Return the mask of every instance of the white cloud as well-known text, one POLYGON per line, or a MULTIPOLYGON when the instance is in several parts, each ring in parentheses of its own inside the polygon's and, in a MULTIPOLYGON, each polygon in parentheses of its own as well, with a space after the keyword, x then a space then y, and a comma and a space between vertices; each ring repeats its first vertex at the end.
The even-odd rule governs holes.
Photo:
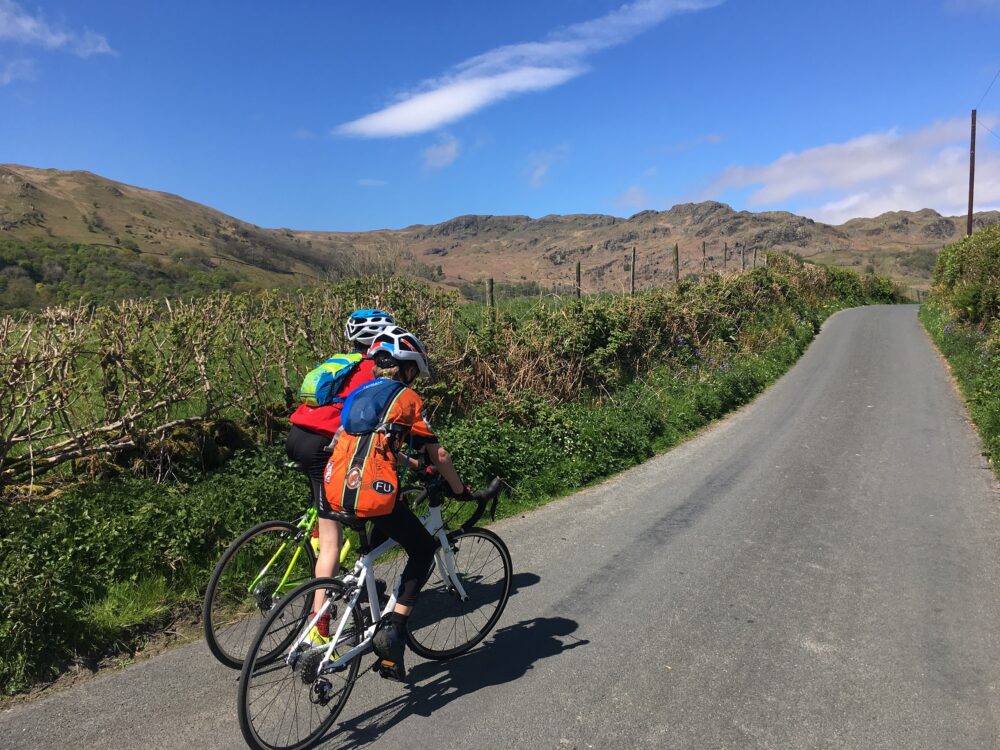
POLYGON ((459 63, 438 78, 426 80, 385 108, 335 128, 334 134, 374 138, 411 135, 436 129, 454 122, 498 101, 517 94, 546 90, 566 82, 586 71, 584 59, 597 51, 621 44, 675 14, 708 8, 719 4, 723 0, 635 0, 599 18, 571 25, 552 33, 543 41, 502 46, 459 63))
MULTIPOLYGON (((818 220, 836 224, 858 216, 873 216, 891 210, 913 210, 932 208, 949 215, 965 213, 967 203, 969 124, 964 117, 934 123, 919 130, 908 132, 893 129, 783 155, 768 165, 730 167, 714 179, 707 195, 716 195, 731 188, 753 188, 748 200, 752 207, 770 206, 789 208, 818 220), (811 204, 804 207, 788 206, 804 200, 811 204)), ((1000 156, 986 130, 981 128, 977 149, 976 206, 982 208, 1000 204, 1000 156)), ((981 123, 996 130, 996 118, 980 117, 981 123)))
POLYGON ((29 59, 17 59, 0 64, 0 86, 5 86, 17 80, 33 80, 35 73, 34 62, 29 59))
POLYGON ((422 152, 425 170, 430 170, 443 168, 453 163, 458 157, 460 152, 459 141, 452 136, 449 135, 442 138, 439 143, 425 148, 422 152))
POLYGON ((533 188, 538 188, 542 186, 546 180, 550 172, 553 165, 566 158, 569 152, 569 147, 565 143, 550 150, 533 154, 529 158, 530 183, 533 188))
POLYGON ((644 178, 649 178, 657 176, 658 172, 658 168, 655 166, 650 166, 643 171, 642 176, 644 178))
POLYGON ((357 184, 362 187, 371 188, 375 188, 387 186, 387 182, 383 180, 370 178, 363 178, 358 180, 357 184))
POLYGON ((0 40, 9 40, 20 44, 40 46, 47 49, 68 51, 83 58, 98 54, 113 54, 114 52, 104 36, 86 29, 81 32, 69 31, 52 26, 40 15, 32 16, 12 0, 0 0, 0 40))
POLYGON ((646 209, 652 205, 652 200, 644 189, 638 186, 632 185, 621 194, 614 199, 614 205, 619 209, 636 211, 646 209))

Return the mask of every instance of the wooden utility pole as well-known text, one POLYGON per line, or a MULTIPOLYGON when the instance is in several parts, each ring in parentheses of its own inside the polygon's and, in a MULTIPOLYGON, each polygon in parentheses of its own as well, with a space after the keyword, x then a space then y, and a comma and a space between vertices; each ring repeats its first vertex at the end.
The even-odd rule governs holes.
POLYGON ((703 272, 704 274, 707 270, 706 245, 706 243, 704 240, 702 244, 703 260, 703 272))
POLYGON ((635 295, 635 284, 636 262, 636 248, 633 246, 631 253, 630 276, 630 295, 635 295))
POLYGON ((967 219, 967 237, 973 233, 973 209, 974 187, 975 163, 976 127, 976 109, 971 110, 971 135, 970 158, 969 183, 968 218, 967 219))
POLYGON ((674 251, 674 277, 675 283, 679 281, 679 272, 680 268, 679 259, 679 245, 675 242, 674 251))
POLYGON ((578 300, 581 296, 581 262, 577 260, 575 270, 575 294, 578 300))

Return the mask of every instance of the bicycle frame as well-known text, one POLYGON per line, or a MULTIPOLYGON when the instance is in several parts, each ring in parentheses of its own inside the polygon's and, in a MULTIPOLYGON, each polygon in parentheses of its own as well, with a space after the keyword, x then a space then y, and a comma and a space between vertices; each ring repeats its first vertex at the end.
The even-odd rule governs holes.
MULTIPOLYGON (((393 592, 384 608, 380 610, 371 607, 371 603, 379 601, 374 572, 374 562, 398 543, 389 538, 382 544, 359 558, 352 571, 343 577, 343 583, 356 588, 344 610, 334 634, 318 667, 319 675, 344 668, 355 658, 366 652, 382 618, 395 608, 398 586, 393 592), (334 652, 353 611, 366 589, 373 622, 366 628, 359 644, 334 659, 334 652)), ((453 552, 447 538, 440 506, 433 506, 419 517, 424 526, 440 543, 435 555, 435 566, 440 577, 451 584, 462 601, 468 600, 468 596, 457 574, 453 552)), ((329 609, 331 603, 328 598, 318 612, 314 614, 300 635, 291 646, 286 657, 288 664, 313 627, 329 609)))
MULTIPOLYGON (((270 570, 275 561, 279 559, 286 549, 289 543, 295 543, 297 547, 275 591, 279 595, 285 592, 288 587, 288 579, 292 572, 299 557, 303 552, 303 546, 310 537, 318 518, 318 510, 314 507, 310 507, 299 519, 296 525, 299 530, 295 537, 282 543, 280 547, 252 581, 246 591, 251 594, 270 570)), ((344 562, 351 548, 350 540, 345 539, 340 549, 340 565, 344 562)), ((299 581, 293 584, 298 585, 299 581)))

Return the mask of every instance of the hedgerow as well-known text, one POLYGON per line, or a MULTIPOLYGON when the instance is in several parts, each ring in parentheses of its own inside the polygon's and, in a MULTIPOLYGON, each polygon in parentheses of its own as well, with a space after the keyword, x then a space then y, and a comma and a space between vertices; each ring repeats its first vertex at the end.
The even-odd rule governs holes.
MULTIPOLYGON (((253 397, 236 410, 216 410, 204 424, 199 457, 222 421, 243 437, 209 470, 200 459, 173 455, 169 476, 149 471, 137 450, 106 454, 101 477, 80 483, 67 475, 50 498, 10 499, 0 506, 0 686, 9 693, 56 672, 71 659, 132 645, 174 609, 197 603, 211 569, 226 544, 242 530, 267 517, 293 517, 305 509, 305 486, 300 477, 279 468, 288 406, 280 368, 305 368, 338 344, 339 319, 349 308, 383 304, 427 341, 437 376, 421 388, 432 410, 434 424, 466 480, 478 486, 497 474, 511 486, 509 513, 585 485, 640 462, 752 398, 795 362, 831 311, 856 304, 899 300, 891 284, 837 269, 823 269, 773 255, 767 268, 732 277, 711 276, 694 283, 628 296, 543 301, 514 315, 489 310, 474 322, 459 315, 458 300, 417 284, 396 280, 355 281, 336 289, 337 297, 310 298, 319 310, 309 322, 308 342, 284 363, 262 358, 253 397)), ((302 301, 268 297, 263 303, 244 298, 217 302, 215 309, 236 310, 235 319, 247 323, 246 310, 275 312, 274 318, 254 317, 256 341, 277 340, 302 301)), ((210 398, 200 393, 188 412, 198 412, 210 398)), ((176 325, 177 315, 165 315, 163 325, 176 325)), ((219 320, 220 331, 234 324, 219 320)))
POLYGON ((970 413, 982 436, 986 453, 1000 478, 1000 224, 977 230, 973 235, 944 249, 938 257, 930 300, 920 309, 921 320, 950 365, 968 405, 970 413))

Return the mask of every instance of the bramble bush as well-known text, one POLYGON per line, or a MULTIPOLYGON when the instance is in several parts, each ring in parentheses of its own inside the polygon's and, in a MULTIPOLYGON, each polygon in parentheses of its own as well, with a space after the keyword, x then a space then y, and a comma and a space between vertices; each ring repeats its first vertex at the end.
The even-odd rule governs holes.
MULTIPOLYGON (((269 517, 291 518, 305 509, 307 491, 302 477, 281 468, 283 431, 274 413, 288 414, 281 368, 300 373, 338 344, 340 319, 352 308, 383 305, 426 340, 437 376, 422 387, 438 431, 467 481, 479 486, 496 474, 510 484, 512 499, 500 507, 510 513, 595 481, 640 462, 751 399, 795 362, 831 311, 854 304, 900 300, 893 286, 841 270, 809 266, 781 256, 770 256, 768 267, 729 277, 717 275, 635 295, 541 301, 535 306, 462 317, 455 297, 403 280, 360 280, 300 297, 222 298, 202 305, 215 316, 223 309, 233 318, 216 320, 213 336, 237 335, 234 321, 246 326, 244 341, 261 342, 262 359, 254 382, 242 384, 255 392, 237 408, 207 413, 205 392, 193 395, 187 413, 206 413, 257 440, 270 436, 259 429, 264 406, 271 410, 271 441, 235 450, 235 456, 210 471, 198 460, 175 459, 169 477, 144 470, 134 450, 128 463, 106 456, 117 477, 65 484, 50 499, 10 499, 0 506, 0 691, 10 693, 57 672, 69 659, 133 645, 175 609, 194 606, 221 551, 241 530, 269 517), (282 362, 273 351, 288 336, 305 339, 282 362), (295 319, 305 308, 314 311, 307 321, 295 319)), ((160 348, 144 348, 137 336, 125 351, 136 362, 138 350, 183 362, 185 336, 153 337, 160 348)), ((188 331, 198 318, 194 311, 177 313, 176 308, 158 321, 152 309, 147 330, 188 331)), ((223 341, 207 368, 221 370, 232 349, 223 341)), ((97 312, 94 320, 114 319, 112 312, 97 312)), ((81 359, 79 383, 89 382, 81 359)), ((257 351, 253 345, 240 350, 243 357, 257 351)))

